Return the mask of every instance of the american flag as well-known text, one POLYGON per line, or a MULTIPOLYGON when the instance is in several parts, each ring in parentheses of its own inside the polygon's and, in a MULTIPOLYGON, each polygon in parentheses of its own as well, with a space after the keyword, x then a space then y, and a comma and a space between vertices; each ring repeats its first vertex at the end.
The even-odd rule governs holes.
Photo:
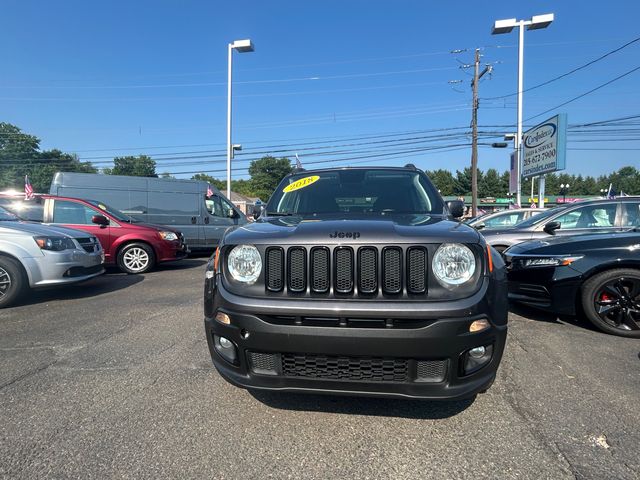
POLYGON ((34 191, 32 185, 31 185, 27 175, 25 175, 25 184, 24 188, 25 196, 25 200, 30 200, 34 198, 34 191))
POLYGON ((212 191, 211 187, 209 183, 207 187, 207 192, 206 196, 209 198, 213 196, 214 194, 213 189, 212 191))

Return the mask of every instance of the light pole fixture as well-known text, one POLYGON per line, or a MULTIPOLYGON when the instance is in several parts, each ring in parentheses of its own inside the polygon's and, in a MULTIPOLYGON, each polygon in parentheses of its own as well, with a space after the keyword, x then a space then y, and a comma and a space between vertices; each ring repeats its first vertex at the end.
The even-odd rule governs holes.
POLYGON ((231 154, 231 158, 234 159, 235 157, 235 152, 237 151, 241 151, 242 149, 242 145, 240 144, 233 144, 232 147, 231 154))
POLYGON ((228 87, 227 120, 227 198, 230 199, 231 187, 231 161, 233 157, 234 147, 231 138, 232 112, 232 64, 233 50, 235 50, 239 53, 254 52, 254 46, 250 39, 245 39, 243 40, 238 40, 228 44, 228 87))
POLYGON ((521 180, 520 176, 521 170, 521 151, 522 131, 523 78, 524 33, 524 26, 529 30, 534 30, 546 28, 554 21, 554 13, 537 15, 528 20, 517 20, 515 18, 495 21, 494 25, 492 29, 492 34, 503 34, 510 33, 515 27, 519 27, 518 67, 518 81, 517 122, 516 151, 516 170, 517 180, 516 203, 520 206, 521 198, 521 180))
POLYGON ((564 195, 563 196, 563 203, 566 203, 566 194, 568 191, 570 187, 571 186, 567 183, 568 184, 561 184, 560 187, 560 194, 564 195))

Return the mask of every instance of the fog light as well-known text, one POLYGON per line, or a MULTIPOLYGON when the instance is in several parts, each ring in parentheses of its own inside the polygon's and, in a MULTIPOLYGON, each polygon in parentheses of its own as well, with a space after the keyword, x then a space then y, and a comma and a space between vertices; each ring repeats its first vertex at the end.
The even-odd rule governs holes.
POLYGON ((479 319, 481 320, 476 320, 471 323, 469 327, 469 331, 470 333, 474 333, 482 331, 487 329, 491 326, 490 325, 487 319, 479 319))
POLYGON ((477 371, 489 363, 492 357, 493 349, 493 345, 475 347, 467 351, 462 355, 463 367, 462 375, 468 375, 477 371))
POLYGON ((227 338, 214 335, 214 346, 216 350, 223 358, 231 363, 236 363, 237 357, 237 350, 235 344, 227 338))
POLYGON ((222 312, 217 312, 214 319, 223 324, 228 325, 231 323, 230 317, 226 314, 222 312))
MULTIPOLYGON (((486 351, 485 347, 483 346, 479 346, 481 347, 476 347, 470 350, 469 351, 469 355, 474 358, 476 359, 480 359, 481 358, 485 355, 486 351)), ((223 338, 222 340, 227 340, 223 338)))

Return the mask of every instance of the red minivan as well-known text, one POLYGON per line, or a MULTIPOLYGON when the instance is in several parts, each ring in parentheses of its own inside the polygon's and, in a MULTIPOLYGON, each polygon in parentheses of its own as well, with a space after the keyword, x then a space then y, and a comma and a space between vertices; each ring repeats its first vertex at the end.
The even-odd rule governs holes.
POLYGON ((100 239, 105 255, 105 265, 116 265, 125 273, 136 274, 148 272, 158 263, 178 260, 186 257, 188 251, 181 233, 174 229, 164 226, 148 224, 135 220, 120 212, 98 201, 48 195, 36 195, 33 199, 25 200, 23 196, 8 194, 0 194, 0 205, 24 219, 49 224, 61 225, 90 233, 100 239))

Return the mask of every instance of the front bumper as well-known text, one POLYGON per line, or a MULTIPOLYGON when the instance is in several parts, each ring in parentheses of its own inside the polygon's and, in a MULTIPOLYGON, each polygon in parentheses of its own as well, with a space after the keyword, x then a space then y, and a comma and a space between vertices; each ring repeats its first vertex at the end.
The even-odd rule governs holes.
POLYGON ((504 349, 507 331, 506 284, 488 286, 487 280, 480 291, 470 298, 449 302, 411 302, 383 303, 372 301, 310 301, 249 299, 232 294, 218 282, 211 282, 210 305, 205 304, 205 328, 213 364, 225 379, 238 387, 296 392, 333 393, 404 398, 457 399, 468 397, 488 388, 494 380, 504 349), (273 323, 271 319, 281 316, 332 318, 419 320, 425 324, 416 328, 389 326, 378 328, 341 326, 286 325, 273 323), (493 349, 491 360, 480 369, 466 376, 462 373, 463 353, 474 347, 490 345, 493 349), (393 362, 406 366, 406 375, 399 379, 377 379, 370 375, 370 364, 393 362), (230 339, 237 347, 237 360, 234 365, 222 357, 215 347, 214 335, 230 339), (251 361, 255 353, 270 354, 277 366, 274 372, 261 373, 251 361), (445 366, 441 378, 424 380, 417 372, 420 365, 438 364, 445 366), (468 333, 469 325, 476 319, 488 319, 491 327, 479 333, 468 333), (283 367, 294 357, 301 362, 316 362, 313 366, 294 371, 283 367), (341 366, 350 365, 357 370, 364 364, 368 370, 354 375, 340 371, 341 366), (213 319, 217 310, 226 313, 232 320, 228 326, 213 319), (330 378, 326 374, 326 364, 332 365, 330 378))
POLYGON ((158 254, 158 262, 166 262, 178 260, 186 258, 190 252, 186 244, 178 240, 179 241, 163 241, 159 249, 158 254))
POLYGON ((568 266, 560 267, 539 267, 513 270, 509 271, 508 297, 510 301, 519 303, 542 310, 565 315, 576 315, 577 296, 583 281, 581 273, 568 266))
POLYGON ((90 253, 76 249, 77 250, 52 251, 42 250, 42 256, 26 258, 22 259, 24 265, 27 270, 30 286, 34 288, 76 283, 84 281, 104 273, 102 250, 90 253))

